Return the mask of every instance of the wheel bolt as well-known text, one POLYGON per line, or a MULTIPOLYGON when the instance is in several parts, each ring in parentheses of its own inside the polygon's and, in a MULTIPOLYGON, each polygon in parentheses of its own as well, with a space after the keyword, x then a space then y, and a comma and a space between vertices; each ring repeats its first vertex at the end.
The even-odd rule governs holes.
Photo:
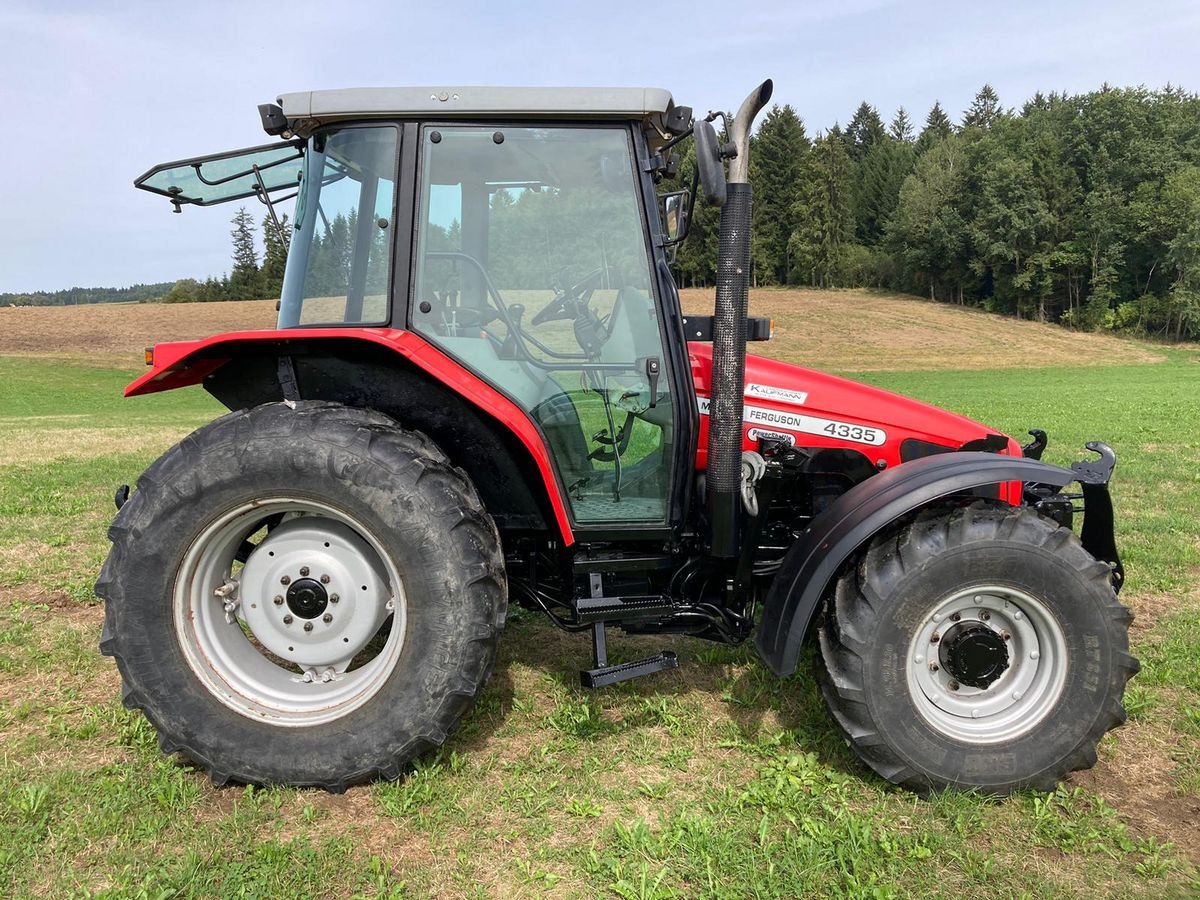
POLYGON ((338 594, 334 593, 329 598, 330 602, 335 604, 339 602, 340 598, 338 594))
POLYGON ((951 615, 951 621, 957 622, 961 620, 961 615, 957 612, 951 615))
POLYGON ((284 600, 283 596, 277 594, 273 599, 274 604, 278 606, 283 604, 284 600))
POLYGON ((329 613, 325 613, 322 618, 323 622, 327 624, 333 621, 333 616, 329 613))
POLYGON ((1009 632, 1006 631, 1001 633, 1001 636, 1003 640, 1007 641, 1011 640, 1011 636, 1009 632))
POLYGON ((302 576, 309 576, 309 567, 303 565, 299 570, 299 574, 302 576))
POLYGON ((936 673, 939 669, 939 665, 936 663, 930 663, 929 668, 930 671, 936 673))
POLYGON ((931 637, 930 640, 931 643, 935 643, 939 642, 941 638, 940 633, 934 632, 931 637))
POLYGON ((330 577, 327 573, 320 576, 320 582, 323 584, 328 584, 330 581, 330 577))
POLYGON ((293 621, 293 617, 289 614, 283 617, 283 623, 286 625, 290 625, 293 621))
POLYGON ((311 632, 313 628, 313 625, 311 621, 304 623, 304 630, 307 632, 311 632))
POLYGON ((287 585, 292 581, 288 575, 283 575, 280 580, 281 585, 287 585))
POLYGON ((958 682, 954 681, 950 681, 948 685, 949 690, 954 691, 958 691, 960 686, 958 682))
POLYGON ((981 612, 981 619, 984 621, 989 621, 991 617, 991 613, 985 610, 981 612))

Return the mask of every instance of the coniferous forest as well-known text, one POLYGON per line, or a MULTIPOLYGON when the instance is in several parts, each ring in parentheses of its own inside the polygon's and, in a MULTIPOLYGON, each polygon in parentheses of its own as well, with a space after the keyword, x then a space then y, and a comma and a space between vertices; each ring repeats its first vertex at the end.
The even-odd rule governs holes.
MULTIPOLYGON (((845 124, 811 134, 792 106, 773 107, 760 126, 751 151, 751 176, 754 187, 753 279, 756 286, 878 287, 1089 330, 1116 329, 1175 339, 1200 337, 1200 97, 1184 91, 1104 88, 1084 95, 1038 94, 1019 109, 1006 109, 993 89, 985 85, 956 123, 938 103, 917 123, 901 108, 886 123, 875 107, 864 101, 845 124)), ((682 287, 713 284, 719 211, 697 204, 691 235, 679 249, 673 270, 682 287)), ((690 184, 693 163, 684 160, 679 184, 690 184)))
MULTIPOLYGON (((754 186, 753 283, 758 286, 881 288, 1087 330, 1117 330, 1176 340, 1200 338, 1200 97, 1180 89, 1104 88, 1085 94, 1038 94, 1018 109, 1007 108, 986 84, 957 120, 937 102, 919 122, 901 107, 888 120, 864 101, 845 124, 811 132, 792 106, 774 106, 763 119, 751 150, 751 178, 754 186)), ((261 257, 254 220, 241 208, 232 219, 232 269, 220 278, 182 279, 172 284, 0 296, 0 302, 34 305, 154 299, 177 301, 278 297, 292 227, 263 219, 261 257)), ((678 249, 672 268, 681 287, 711 287, 715 269, 719 210, 698 202, 689 237, 678 249)), ((344 255, 346 223, 338 219, 317 240, 332 258, 344 255)), ((676 180, 663 183, 664 191, 691 184, 694 162, 689 141, 676 180)))

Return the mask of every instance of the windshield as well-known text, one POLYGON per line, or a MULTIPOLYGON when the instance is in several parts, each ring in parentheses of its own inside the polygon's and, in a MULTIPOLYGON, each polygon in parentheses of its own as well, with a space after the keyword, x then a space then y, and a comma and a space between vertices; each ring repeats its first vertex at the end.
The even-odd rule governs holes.
POLYGON ((311 138, 295 209, 294 231, 284 279, 278 327, 319 324, 383 324, 390 318, 388 298, 399 132, 393 125, 348 128, 323 132, 311 138))

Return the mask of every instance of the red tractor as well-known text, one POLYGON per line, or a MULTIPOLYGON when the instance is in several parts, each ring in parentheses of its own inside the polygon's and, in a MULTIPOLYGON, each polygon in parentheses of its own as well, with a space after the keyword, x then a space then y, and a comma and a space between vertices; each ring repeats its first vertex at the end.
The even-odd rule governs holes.
POLYGON ((752 637, 765 666, 782 678, 796 672, 804 642, 815 641, 818 676, 832 715, 861 759, 883 778, 923 793, 952 786, 994 793, 1051 788, 1068 772, 1093 765, 1100 737, 1124 720, 1122 690, 1139 665, 1128 653, 1129 611, 1116 600, 1122 579, 1107 485, 1116 459, 1106 444, 1087 445, 1100 458, 1064 469, 1042 463, 1043 432, 1025 447, 977 422, 872 387, 746 354, 746 342, 769 338, 770 323, 746 316, 752 195, 747 176, 751 123, 772 93, 768 80, 733 115, 695 116, 660 89, 368 88, 287 94, 259 109, 272 145, 160 165, 135 182, 180 208, 247 199, 296 201, 277 329, 156 345, 128 397, 200 384, 231 411, 182 440, 118 495, 111 551, 95 589, 107 606, 101 648, 121 669, 125 705, 145 711, 167 753, 182 751, 215 780, 344 788, 363 779, 398 777, 414 757, 440 745, 477 698, 492 669, 510 596, 568 631, 591 632, 595 661, 580 677, 592 689, 678 666, 675 652, 610 664, 605 630, 689 635, 732 644, 752 637), (671 248, 685 237, 696 197, 721 206, 715 315, 684 314, 669 267, 671 248), (697 159, 691 185, 659 197, 689 138, 697 159))

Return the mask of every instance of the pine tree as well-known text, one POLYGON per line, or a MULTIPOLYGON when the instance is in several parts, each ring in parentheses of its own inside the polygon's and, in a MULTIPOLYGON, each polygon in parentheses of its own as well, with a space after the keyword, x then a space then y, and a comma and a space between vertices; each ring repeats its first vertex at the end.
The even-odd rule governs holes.
POLYGON ((905 143, 911 143, 914 139, 914 129, 911 120, 903 106, 900 106, 890 125, 889 134, 894 140, 905 143))
POLYGON ((864 100, 858 108, 847 127, 844 136, 848 153, 851 160, 857 162, 863 157, 872 146, 885 139, 887 135, 885 127, 876 109, 864 100))
POLYGON ((998 96, 990 84, 984 84, 975 97, 971 105, 964 114, 962 126, 964 129, 975 128, 986 130, 995 125, 1003 115, 998 96))
POLYGON ((240 207, 231 221, 234 227, 231 233, 233 244, 233 266, 229 278, 227 295, 235 299, 254 299, 261 296, 261 287, 257 252, 255 242, 255 226, 252 218, 244 207, 240 207))
POLYGON ((751 179, 754 186, 753 235, 752 251, 756 283, 786 283, 788 275, 788 241, 794 228, 794 208, 799 196, 802 164, 811 146, 802 121, 791 106, 774 107, 767 114, 755 138, 751 154, 751 179))
POLYGON ((792 280, 818 287, 836 286, 846 248, 853 239, 853 219, 850 202, 851 165, 842 132, 836 127, 815 141, 803 167, 801 196, 796 209, 796 226, 789 243, 789 255, 792 268, 792 280))
POLYGON ((264 218, 262 224, 264 247, 263 263, 261 268, 262 292, 267 297, 278 298, 281 292, 287 255, 292 232, 292 227, 285 213, 278 225, 269 215, 264 218))
POLYGON ((951 121, 941 106, 936 100, 934 105, 927 116, 925 124, 917 141, 916 147, 919 154, 923 153, 936 143, 952 134, 954 129, 951 121))

